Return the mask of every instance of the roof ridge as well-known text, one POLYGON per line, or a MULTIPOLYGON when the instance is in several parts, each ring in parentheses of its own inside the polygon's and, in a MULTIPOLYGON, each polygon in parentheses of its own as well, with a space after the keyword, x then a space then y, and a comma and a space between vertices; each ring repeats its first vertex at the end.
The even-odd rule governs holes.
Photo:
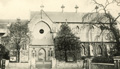
MULTIPOLYGON (((45 11, 43 10, 44 12, 46 12, 46 13, 49 12, 49 13, 76 13, 76 12, 70 11, 71 12, 67 11, 67 12, 61 12, 61 11, 45 11)), ((30 13, 40 13, 41 11, 32 11, 30 13)), ((77 12, 77 13, 96 13, 96 12, 77 12)), ((101 14, 102 12, 99 12, 101 14)), ((98 12, 97 12, 98 13, 98 12)))

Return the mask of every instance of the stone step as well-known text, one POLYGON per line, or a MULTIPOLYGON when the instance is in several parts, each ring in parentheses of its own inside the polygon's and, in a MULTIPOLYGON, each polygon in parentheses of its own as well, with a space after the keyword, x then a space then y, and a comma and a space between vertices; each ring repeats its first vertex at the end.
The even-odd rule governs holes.
POLYGON ((52 67, 52 63, 50 62, 37 62, 36 65, 36 69, 51 69, 52 67))
POLYGON ((53 66, 50 64, 36 64, 37 69, 38 67, 45 68, 51 68, 53 66))

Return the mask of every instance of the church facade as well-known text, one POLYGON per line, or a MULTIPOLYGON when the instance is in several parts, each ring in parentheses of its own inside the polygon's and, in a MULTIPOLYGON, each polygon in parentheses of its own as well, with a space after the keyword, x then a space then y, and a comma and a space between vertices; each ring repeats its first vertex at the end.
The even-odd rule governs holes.
MULTIPOLYGON (((81 50, 80 48, 81 54, 80 52, 81 57, 88 56, 89 52, 91 56, 103 56, 107 55, 110 56, 110 50, 114 47, 115 43, 112 39, 110 39, 111 36, 107 30, 105 31, 101 34, 101 29, 94 26, 93 25, 93 29, 90 30, 91 23, 90 25, 89 20, 87 20, 84 22, 82 21, 82 17, 87 13, 71 12, 46 12, 42 10, 40 11, 32 11, 31 13, 31 17, 29 25, 29 28, 32 35, 31 38, 31 42, 29 46, 29 59, 33 58, 34 56, 36 59, 36 61, 51 61, 52 58, 55 57, 54 44, 54 39, 57 35, 57 32, 59 32, 61 24, 67 23, 69 27, 70 27, 72 31, 76 36, 80 38, 81 44, 80 42, 81 50)), ((106 23, 107 26, 110 23, 106 23)), ((95 13, 94 13, 95 15, 97 14, 95 13)))

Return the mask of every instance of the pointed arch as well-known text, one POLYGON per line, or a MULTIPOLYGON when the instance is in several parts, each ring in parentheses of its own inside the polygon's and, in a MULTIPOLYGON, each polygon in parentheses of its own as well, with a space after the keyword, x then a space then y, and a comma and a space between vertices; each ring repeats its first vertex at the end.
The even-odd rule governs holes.
POLYGON ((53 55, 53 51, 52 48, 49 48, 48 52, 48 56, 49 60, 52 60, 53 55))
POLYGON ((46 59, 46 50, 44 48, 40 48, 42 49, 39 49, 38 54, 38 60, 41 61, 45 61, 46 59))
POLYGON ((101 45, 98 45, 97 50, 97 55, 100 56, 102 55, 102 49, 101 45))
POLYGON ((38 21, 34 26, 35 28, 36 24, 40 23, 44 23, 49 27, 50 31, 51 34, 52 30, 49 24, 45 21, 41 20, 42 21, 38 21))
POLYGON ((108 56, 110 56, 110 45, 107 44, 106 47, 106 51, 108 56))
POLYGON ((81 48, 81 56, 85 56, 86 54, 86 49, 82 43, 81 48))

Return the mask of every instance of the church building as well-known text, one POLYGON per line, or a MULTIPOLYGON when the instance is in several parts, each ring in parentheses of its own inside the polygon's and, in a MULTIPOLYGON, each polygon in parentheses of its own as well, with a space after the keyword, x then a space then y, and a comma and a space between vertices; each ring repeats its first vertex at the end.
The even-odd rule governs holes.
MULTIPOLYGON (((33 58, 35 58, 36 62, 47 61, 51 61, 54 56, 55 58, 54 43, 54 39, 57 35, 57 31, 58 33, 62 24, 67 23, 69 27, 70 27, 72 31, 76 36, 80 38, 79 40, 82 42, 80 44, 81 48, 81 54, 80 52, 81 57, 88 56, 89 51, 90 53, 90 55, 93 56, 97 56, 110 55, 110 49, 114 47, 115 43, 114 40, 110 39, 111 36, 107 30, 105 31, 101 34, 101 30, 95 26, 92 27, 92 29, 90 29, 91 23, 89 23, 90 21, 90 19, 86 19, 83 23, 83 18, 86 13, 82 13, 77 11, 77 8, 79 7, 75 7, 76 9, 76 11, 74 12, 64 12, 63 10, 64 6, 62 6, 62 12, 48 12, 41 9, 41 11, 31 11, 30 14, 30 21, 28 25, 30 32, 31 36, 30 37, 30 43, 27 50, 28 50, 28 54, 27 52, 28 57, 25 58, 28 58, 27 61, 33 58)), ((2 27, 0 24, 0 33, 4 32, 4 30, 6 30, 6 27, 2 32, 2 27)), ((91 12, 94 14, 93 18, 97 13, 95 12, 91 12)), ((108 20, 107 18, 102 21, 105 22, 108 20)), ((20 60, 25 61, 27 60, 22 60, 21 57, 20 60)), ((109 23, 109 22, 105 24, 108 25, 109 23)), ((5 23, 8 23, 9 25, 9 21, 5 23)), ((105 15, 103 14, 99 13, 102 15, 105 15)), ((6 34, 7 32, 8 31, 5 31, 6 34)), ((22 54, 23 53, 19 54, 22 55, 22 54)), ((2 23, 1 21, 0 23, 2 23)))
MULTIPOLYGON (((62 24, 67 23, 69 27, 70 27, 72 31, 76 36, 80 38, 81 44, 80 43, 81 49, 81 54, 80 52, 81 57, 88 56, 89 51, 90 53, 90 55, 93 56, 101 56, 110 55, 110 50, 115 44, 115 43, 111 38, 110 40, 108 36, 111 36, 107 33, 109 33, 109 31, 104 31, 100 36, 101 31, 100 28, 93 26, 93 29, 90 30, 90 28, 91 24, 89 23, 90 19, 87 20, 86 19, 84 23, 83 20, 82 21, 84 15, 88 13, 74 12, 47 12, 43 10, 39 11, 31 11, 30 18, 29 28, 32 35, 31 40, 31 42, 29 46, 29 59, 35 57, 37 62, 42 61, 40 60, 49 61, 55 56, 54 45, 54 39, 57 35, 57 31, 58 33, 62 24)), ((94 15, 96 15, 99 13, 93 12, 94 15)), ((107 21, 108 19, 106 18, 103 22, 107 21)), ((109 22, 105 24, 108 25, 109 23, 109 22)), ((102 13, 101 15, 103 15, 102 13)))

